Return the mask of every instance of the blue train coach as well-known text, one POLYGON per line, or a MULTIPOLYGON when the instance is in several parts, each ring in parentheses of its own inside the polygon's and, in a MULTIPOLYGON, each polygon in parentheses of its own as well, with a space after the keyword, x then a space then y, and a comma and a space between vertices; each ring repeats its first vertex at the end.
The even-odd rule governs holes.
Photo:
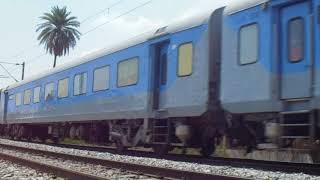
POLYGON ((208 22, 210 15, 204 15, 181 23, 163 27, 111 48, 106 49, 50 71, 10 86, 3 91, 3 100, 6 104, 5 116, 2 123, 9 125, 3 131, 16 138, 30 138, 37 137, 41 139, 52 138, 55 142, 63 136, 73 138, 82 138, 98 142, 104 142, 109 139, 116 142, 119 148, 135 146, 139 144, 155 144, 156 149, 166 152, 170 134, 180 134, 175 128, 181 129, 183 143, 175 139, 177 145, 184 147, 191 127, 186 123, 195 123, 202 125, 201 120, 194 121, 189 117, 198 117, 207 112, 209 95, 209 56, 208 52, 209 38, 208 22))
POLYGON ((129 147, 140 146, 152 147, 159 154, 167 153, 172 147, 191 148, 200 148, 202 154, 207 156, 213 153, 217 156, 258 159, 281 161, 314 163, 319 161, 320 137, 320 123, 318 116, 320 89, 318 52, 316 47, 320 47, 319 16, 320 2, 315 0, 243 0, 213 10, 200 16, 159 28, 118 45, 87 56, 55 69, 10 86, 0 91, 0 133, 18 139, 25 138, 30 140, 38 138, 44 141, 49 138, 57 142, 64 138, 76 138, 98 143, 114 142, 119 151, 129 147))
MULTIPOLYGON (((269 159, 283 161, 310 162, 319 161, 319 133, 320 122, 318 118, 319 100, 319 50, 319 16, 320 2, 315 0, 276 0, 272 1, 260 0, 234 4, 225 8, 223 19, 221 53, 222 51, 220 95, 221 104, 226 114, 226 119, 228 126, 229 143, 231 147, 237 147, 246 146, 247 153, 242 153, 244 157, 258 157, 262 159, 269 159)), ((232 156, 239 156, 239 152, 233 149, 232 156)))

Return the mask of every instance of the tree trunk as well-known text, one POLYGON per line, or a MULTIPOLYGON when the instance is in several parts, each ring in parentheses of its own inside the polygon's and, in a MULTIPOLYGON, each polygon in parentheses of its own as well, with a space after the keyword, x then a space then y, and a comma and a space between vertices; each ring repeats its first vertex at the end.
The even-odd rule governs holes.
POLYGON ((57 67, 56 66, 56 63, 57 57, 58 56, 54 55, 54 61, 53 68, 57 67))

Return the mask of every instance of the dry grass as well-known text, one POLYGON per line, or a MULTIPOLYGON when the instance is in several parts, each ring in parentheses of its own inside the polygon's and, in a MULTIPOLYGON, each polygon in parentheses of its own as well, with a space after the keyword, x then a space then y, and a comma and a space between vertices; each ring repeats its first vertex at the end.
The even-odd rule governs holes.
POLYGON ((87 143, 83 140, 75 139, 66 138, 62 140, 61 143, 68 144, 79 145, 83 145, 87 143))

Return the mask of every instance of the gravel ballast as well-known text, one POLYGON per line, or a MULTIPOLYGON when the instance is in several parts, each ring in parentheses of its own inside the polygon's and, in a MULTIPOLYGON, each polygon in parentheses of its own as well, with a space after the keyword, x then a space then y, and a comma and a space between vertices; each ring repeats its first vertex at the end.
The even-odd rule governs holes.
POLYGON ((113 154, 104 152, 99 152, 80 150, 65 148, 56 147, 45 145, 31 143, 19 142, 4 139, 0 139, 0 144, 5 144, 18 146, 54 152, 63 153, 80 156, 91 157, 122 162, 152 166, 165 168, 169 168, 188 171, 192 171, 202 173, 206 173, 227 176, 231 176, 250 179, 285 179, 290 180, 297 179, 320 180, 320 176, 314 176, 301 173, 284 173, 279 171, 275 172, 271 171, 266 171, 249 168, 238 168, 227 166, 215 166, 199 164, 195 163, 179 162, 167 160, 163 160, 151 158, 137 157, 113 154))
POLYGON ((63 180, 63 178, 59 178, 53 175, 52 175, 45 173, 40 172, 33 169, 16 164, 12 163, 8 161, 2 160, 0 158, 0 179, 7 180, 49 180, 53 179, 58 180, 63 180))
POLYGON ((131 180, 129 179, 148 180, 155 180, 157 179, 153 177, 136 174, 131 173, 124 170, 111 168, 99 165, 87 163, 85 163, 77 161, 68 160, 51 156, 47 156, 43 154, 33 153, 27 153, 19 150, 15 150, 2 148, 0 150, 1 153, 30 160, 39 162, 47 164, 66 169, 84 173, 87 174, 108 179, 118 179, 116 180, 122 179, 131 180))

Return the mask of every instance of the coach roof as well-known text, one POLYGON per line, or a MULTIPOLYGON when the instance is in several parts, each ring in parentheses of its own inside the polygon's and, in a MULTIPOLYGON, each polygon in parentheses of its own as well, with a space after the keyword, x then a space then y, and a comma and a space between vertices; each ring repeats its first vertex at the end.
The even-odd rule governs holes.
MULTIPOLYGON (((7 89, 12 89, 45 77, 77 66, 96 59, 103 56, 114 53, 121 50, 146 42, 150 39, 158 36, 157 31, 162 28, 157 28, 157 29, 138 35, 115 46, 102 49, 90 54, 76 59, 63 65, 57 67, 46 72, 38 74, 20 82, 18 82, 8 87, 7 89)), ((214 10, 212 10, 195 17, 185 19, 177 23, 173 23, 169 25, 165 28, 165 34, 178 32, 207 23, 211 15, 214 10)))
POLYGON ((228 14, 233 14, 253 7, 270 1, 271 0, 237 0, 237 1, 230 3, 231 4, 227 6, 226 9, 225 13, 228 14))

